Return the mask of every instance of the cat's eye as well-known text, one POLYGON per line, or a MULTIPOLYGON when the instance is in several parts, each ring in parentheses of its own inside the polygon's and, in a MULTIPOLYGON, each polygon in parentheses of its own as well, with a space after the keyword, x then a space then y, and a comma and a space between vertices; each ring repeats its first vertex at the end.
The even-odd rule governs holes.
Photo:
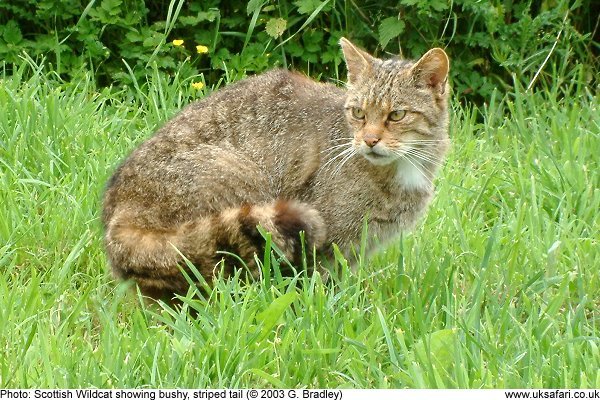
POLYGON ((364 119, 365 117, 365 113, 363 109, 359 107, 353 107, 352 110, 352 116, 357 119, 364 119))
POLYGON ((394 110, 389 114, 388 119, 395 122, 402 120, 405 116, 406 115, 406 111, 404 110, 394 110))

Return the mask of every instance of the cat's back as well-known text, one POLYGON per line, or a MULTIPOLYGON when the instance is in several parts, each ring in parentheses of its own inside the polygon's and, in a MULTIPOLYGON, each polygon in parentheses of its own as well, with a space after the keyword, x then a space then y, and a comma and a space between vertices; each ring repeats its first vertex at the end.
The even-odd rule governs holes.
POLYGON ((335 99, 344 100, 344 90, 332 84, 324 83, 316 81, 299 72, 278 68, 241 80, 215 92, 206 98, 190 106, 191 110, 208 102, 216 109, 221 108, 230 108, 236 105, 242 105, 251 107, 255 105, 267 105, 284 107, 287 105, 301 103, 305 101, 320 101, 328 99, 335 99))
POLYGON ((277 129, 282 133, 297 127, 304 130, 306 124, 317 125, 335 115, 342 117, 345 90, 332 84, 317 82, 300 73, 281 69, 274 69, 264 73, 241 80, 214 92, 205 98, 189 105, 159 131, 159 135, 181 134, 182 130, 191 134, 203 143, 216 144, 224 139, 238 139, 249 134, 255 135, 277 129))

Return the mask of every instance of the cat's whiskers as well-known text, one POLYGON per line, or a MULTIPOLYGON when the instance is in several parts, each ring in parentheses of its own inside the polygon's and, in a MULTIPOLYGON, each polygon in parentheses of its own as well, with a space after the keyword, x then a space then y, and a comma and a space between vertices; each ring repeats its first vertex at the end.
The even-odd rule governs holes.
POLYGON ((351 141, 347 143, 337 144, 333 146, 327 148, 321 151, 320 150, 320 154, 326 153, 330 153, 336 150, 337 149, 352 145, 351 141))
POLYGON ((353 156, 357 154, 357 153, 353 146, 351 149, 352 151, 344 158, 342 160, 338 165, 338 167, 333 171, 332 176, 336 176, 341 172, 343 165, 349 161, 353 156))
POLYGON ((425 151, 429 151, 435 148, 442 142, 447 140, 433 140, 429 141, 423 140, 396 140, 390 143, 390 147, 403 147, 418 148, 425 151))
POLYGON ((403 146, 408 146, 418 148, 429 151, 434 150, 439 147, 440 143, 438 142, 422 143, 424 142, 410 142, 405 141, 401 142, 402 147, 403 146))
POLYGON ((329 159, 326 163, 321 166, 321 169, 325 169, 339 158, 342 157, 342 159, 350 153, 351 155, 354 151, 354 149, 351 145, 350 147, 342 151, 338 154, 333 157, 334 158, 329 159))
POLYGON ((405 149, 406 153, 410 155, 418 158, 424 161, 439 167, 443 165, 437 158, 434 154, 421 149, 407 146, 405 149))
POLYGON ((450 140, 449 138, 446 138, 442 139, 413 139, 403 140, 403 142, 444 142, 449 142, 450 140))
POLYGON ((403 140, 401 143, 405 145, 418 145, 429 148, 432 148, 443 144, 444 142, 449 143, 449 141, 443 140, 432 140, 428 141, 420 140, 403 140))
POLYGON ((435 150, 440 142, 433 142, 411 141, 402 141, 401 144, 404 148, 414 149, 432 156, 435 158, 439 157, 435 150))
POLYGON ((430 172, 429 169, 434 169, 443 167, 441 163, 440 163, 425 157, 417 153, 411 152, 407 152, 406 155, 412 159, 414 161, 420 162, 419 163, 419 165, 426 169, 430 172))
POLYGON ((407 148, 414 149, 422 149, 428 151, 433 148, 434 148, 436 143, 424 143, 420 141, 406 140, 392 140, 394 141, 389 141, 388 146, 391 149, 395 150, 396 152, 400 151, 400 152, 407 148))
POLYGON ((410 147, 419 149, 424 151, 431 152, 435 151, 435 150, 439 147, 434 144, 413 143, 412 143, 403 143, 403 145, 410 147))
POLYGON ((414 161, 418 161, 420 166, 421 166, 429 170, 430 167, 433 166, 437 168, 441 168, 443 166, 440 164, 438 164, 430 160, 426 159, 421 156, 414 153, 406 153, 408 157, 409 157, 414 161), (429 164, 429 168, 425 165, 425 164, 429 164))
POLYGON ((411 157, 411 154, 408 152, 404 152, 397 150, 393 150, 394 153, 411 164, 427 181, 432 187, 433 185, 432 179, 425 171, 430 171, 426 167, 417 160, 411 157))

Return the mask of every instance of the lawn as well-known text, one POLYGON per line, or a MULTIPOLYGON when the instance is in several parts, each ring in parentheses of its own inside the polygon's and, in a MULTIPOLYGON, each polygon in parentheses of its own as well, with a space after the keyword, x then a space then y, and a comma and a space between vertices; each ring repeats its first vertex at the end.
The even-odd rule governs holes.
POLYGON ((506 95, 497 94, 480 108, 453 103, 451 135, 453 139, 452 151, 436 183, 438 194, 418 227, 369 259, 361 258, 356 274, 344 268, 326 283, 319 278, 269 279, 247 285, 235 279, 218 281, 206 301, 186 300, 198 316, 143 304, 130 285, 112 280, 103 251, 99 204, 104 184, 119 161, 183 105, 206 94, 191 87, 192 77, 152 75, 133 90, 97 89, 88 76, 66 83, 46 68, 29 61, 13 76, 0 80, 0 387, 262 387, 421 388, 425 387, 506 388, 600 387, 600 177, 597 165, 600 148, 600 114, 597 91, 582 84, 561 84, 531 93, 517 86, 506 95))

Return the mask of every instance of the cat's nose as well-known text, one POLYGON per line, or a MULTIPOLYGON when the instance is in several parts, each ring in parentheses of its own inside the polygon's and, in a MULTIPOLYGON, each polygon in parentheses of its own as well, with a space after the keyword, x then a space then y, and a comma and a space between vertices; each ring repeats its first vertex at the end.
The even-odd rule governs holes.
POLYGON ((374 147, 381 139, 378 135, 370 134, 366 134, 363 138, 364 141, 366 145, 370 147, 374 147))

